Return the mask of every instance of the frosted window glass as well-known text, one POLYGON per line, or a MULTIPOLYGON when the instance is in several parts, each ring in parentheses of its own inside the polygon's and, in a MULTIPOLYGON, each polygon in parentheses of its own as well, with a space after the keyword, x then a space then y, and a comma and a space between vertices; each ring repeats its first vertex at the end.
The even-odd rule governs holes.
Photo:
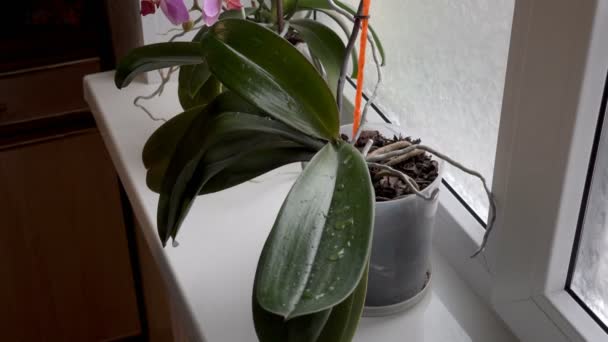
POLYGON ((584 221, 578 248, 574 272, 570 286, 571 290, 604 322, 608 323, 608 133, 608 121, 604 121, 601 138, 598 146, 597 155, 594 167, 591 185, 588 195, 584 221))
MULTIPOLYGON (((387 64, 384 70, 384 81, 376 103, 391 119, 402 125, 410 135, 421 138, 424 143, 435 147, 464 164, 481 172, 491 185, 494 165, 497 138, 514 5, 513 0, 383 0, 371 2, 371 23, 377 31, 387 51, 387 64)), ((445 178, 482 218, 487 218, 488 205, 483 190, 479 181, 453 168, 448 168, 445 178)), ((366 67, 366 92, 369 93, 376 79, 373 65, 368 63, 366 67)), ((359 1, 347 0, 355 7, 359 1)))

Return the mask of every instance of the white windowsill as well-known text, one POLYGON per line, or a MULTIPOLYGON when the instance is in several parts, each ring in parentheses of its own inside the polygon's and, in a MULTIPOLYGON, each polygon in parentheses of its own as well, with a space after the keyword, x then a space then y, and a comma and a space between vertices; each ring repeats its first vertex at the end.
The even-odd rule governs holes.
MULTIPOLYGON (((285 166, 255 180, 216 194, 199 197, 183 226, 178 239, 180 246, 162 249, 157 237, 155 224, 157 195, 148 190, 145 183, 145 169, 141 161, 141 151, 147 138, 162 123, 153 121, 132 104, 134 96, 149 94, 155 86, 136 82, 126 89, 119 91, 114 85, 112 72, 88 76, 85 80, 85 95, 144 234, 167 284, 175 295, 174 300, 181 305, 192 328, 191 335, 200 338, 203 333, 207 341, 251 341, 256 339, 250 309, 251 291, 254 272, 262 245, 284 198, 300 169, 298 164, 285 166)), ((433 260, 433 280, 431 290, 417 307, 402 314, 384 318, 363 318, 355 341, 467 341, 514 341, 515 339, 500 320, 477 294, 486 297, 483 284, 488 274, 483 272, 479 260, 469 260, 468 256, 478 245, 482 232, 474 228, 463 230, 463 227, 475 227, 476 221, 463 208, 459 208, 456 199, 444 188, 438 217, 433 260), (446 259, 461 272, 469 272, 463 278, 475 279, 473 288, 466 284, 446 259)), ((169 84, 162 98, 151 101, 150 109, 164 117, 170 117, 179 111, 175 84, 169 84)))

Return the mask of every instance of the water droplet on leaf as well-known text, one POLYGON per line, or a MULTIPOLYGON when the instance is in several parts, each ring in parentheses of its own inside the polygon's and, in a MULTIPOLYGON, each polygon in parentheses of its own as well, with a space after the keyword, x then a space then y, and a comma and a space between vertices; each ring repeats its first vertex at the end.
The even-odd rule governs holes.
POLYGON ((345 249, 343 247, 338 253, 337 255, 339 259, 343 258, 345 253, 345 249))
POLYGON ((306 289, 303 294, 303 298, 308 299, 309 299, 313 298, 312 291, 310 289, 306 289))

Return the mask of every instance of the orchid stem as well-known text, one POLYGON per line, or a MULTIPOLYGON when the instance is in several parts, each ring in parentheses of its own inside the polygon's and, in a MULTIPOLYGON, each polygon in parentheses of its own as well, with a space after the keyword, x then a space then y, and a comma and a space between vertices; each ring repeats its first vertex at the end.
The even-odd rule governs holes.
MULTIPOLYGON (((360 16, 362 15, 363 7, 363 2, 361 1, 359 5, 358 12, 358 17, 354 18, 354 23, 352 32, 349 38, 340 72, 337 89, 337 104, 339 112, 342 110, 343 104, 343 92, 346 79, 347 70, 350 59, 350 56, 353 50, 360 30, 362 18, 361 20, 360 16)), ((334 2, 329 2, 332 4, 334 2)))
POLYGON ((277 31, 280 35, 282 33, 284 25, 283 14, 283 0, 277 0, 275 1, 276 5, 277 23, 277 31))

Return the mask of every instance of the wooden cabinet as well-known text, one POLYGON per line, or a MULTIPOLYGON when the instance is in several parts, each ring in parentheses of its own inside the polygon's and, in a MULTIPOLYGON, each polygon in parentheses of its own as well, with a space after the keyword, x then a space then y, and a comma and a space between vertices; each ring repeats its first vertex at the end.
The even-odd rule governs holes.
POLYGON ((113 167, 96 128, 71 133, 67 136, 0 150, 0 291, 0 329, 3 341, 107 341, 140 334, 140 324, 126 234, 120 202, 119 187, 113 167))
POLYGON ((83 98, 82 77, 88 74, 99 72, 101 67, 99 58, 90 58, 82 60, 68 62, 60 64, 43 66, 31 69, 8 72, 0 74, 0 125, 9 125, 47 118, 59 117, 68 113, 73 113, 87 110, 88 108, 83 98))

